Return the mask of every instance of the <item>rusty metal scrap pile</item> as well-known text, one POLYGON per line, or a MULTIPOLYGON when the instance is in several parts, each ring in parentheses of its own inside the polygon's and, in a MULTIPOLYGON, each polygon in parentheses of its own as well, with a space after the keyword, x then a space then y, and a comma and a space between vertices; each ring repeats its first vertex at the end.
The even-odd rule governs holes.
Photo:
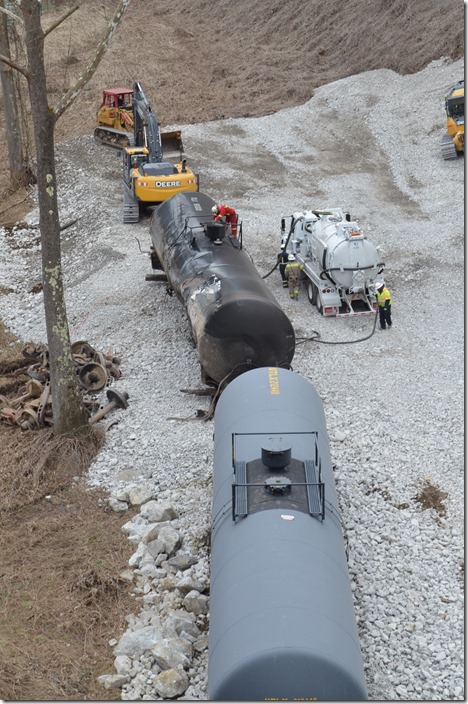
MULTIPOLYGON (((18 389, 19 396, 12 398, 0 395, 0 420, 11 425, 19 425, 23 430, 34 429, 53 425, 53 418, 47 345, 27 345, 21 352, 28 364, 12 372, 13 376, 27 375, 30 379, 18 389)), ((82 394, 83 402, 89 414, 89 423, 96 423, 116 407, 124 408, 128 407, 128 393, 119 392, 109 388, 113 381, 121 377, 121 372, 119 368, 120 360, 112 355, 111 350, 106 354, 96 351, 87 341, 79 341, 72 344, 71 349, 82 394)))

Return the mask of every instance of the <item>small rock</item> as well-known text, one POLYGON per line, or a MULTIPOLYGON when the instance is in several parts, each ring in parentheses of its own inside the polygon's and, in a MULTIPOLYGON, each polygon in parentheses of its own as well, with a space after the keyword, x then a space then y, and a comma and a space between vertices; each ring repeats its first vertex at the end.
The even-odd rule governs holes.
POLYGON ((164 699, 173 699, 183 694, 186 690, 189 684, 189 678, 183 669, 170 669, 162 672, 153 680, 153 685, 158 695, 164 699))
POLYGON ((124 655, 120 655, 115 658, 114 662, 114 666, 117 673, 121 675, 129 675, 132 665, 132 661, 128 656, 124 655))
POLYGON ((207 596, 200 594, 197 590, 192 590, 184 597, 183 603, 187 611, 191 612, 198 615, 207 613, 209 609, 209 599, 207 596))
POLYGON ((179 554, 172 557, 168 559, 168 564, 178 570, 183 571, 194 565, 198 561, 194 557, 184 554, 179 554))
POLYGON ((146 651, 151 649, 162 637, 161 631, 157 628, 153 626, 147 626, 136 631, 124 633, 114 651, 114 655, 126 655, 129 657, 138 657, 146 651))
POLYGON ((133 506, 142 505, 149 501, 153 498, 153 494, 151 490, 145 487, 133 487, 128 491, 130 504, 133 506))
POLYGON ((122 675, 116 674, 114 675, 105 675, 98 677, 98 682, 103 685, 105 689, 119 688, 130 680, 128 675, 122 675))
POLYGON ((111 509, 115 512, 123 512, 127 510, 128 509, 128 505, 126 502, 120 501, 114 497, 110 496, 108 500, 108 504, 111 509))
POLYGON ((170 521, 177 518, 177 514, 171 504, 154 501, 149 501, 141 509, 141 514, 147 516, 149 521, 153 523, 160 522, 170 521))

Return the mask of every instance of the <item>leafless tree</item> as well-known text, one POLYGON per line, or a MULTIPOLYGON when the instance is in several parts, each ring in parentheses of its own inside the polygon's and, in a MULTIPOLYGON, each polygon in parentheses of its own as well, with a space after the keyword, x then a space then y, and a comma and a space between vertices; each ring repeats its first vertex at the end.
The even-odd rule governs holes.
MULTIPOLYGON (((6 125, 7 146, 9 162, 10 180, 13 190, 25 185, 34 181, 29 166, 21 129, 21 123, 18 105, 14 71, 8 63, 0 62, 0 74, 2 90, 4 101, 4 110, 6 125)), ((8 30, 8 15, 4 10, 0 14, 0 54, 11 60, 10 45, 8 30)), ((5 10, 6 0, 0 0, 0 7, 5 10)), ((11 18, 10 24, 13 25, 11 18)))
POLYGON ((78 8, 71 9, 59 20, 45 31, 41 24, 41 0, 19 0, 18 5, 21 15, 10 12, 1 7, 2 12, 13 16, 14 20, 23 24, 27 61, 27 66, 20 66, 4 55, 0 55, 0 61, 17 70, 27 79, 33 122, 36 160, 42 257, 42 276, 49 359, 53 416, 55 433, 86 432, 89 427, 87 414, 83 405, 71 348, 64 293, 61 259, 60 228, 55 165, 54 132, 56 121, 78 96, 86 83, 92 76, 104 54, 110 40, 131 0, 120 0, 113 16, 90 64, 78 81, 61 99, 55 109, 49 106, 48 101, 44 55, 44 41, 46 36, 78 8))

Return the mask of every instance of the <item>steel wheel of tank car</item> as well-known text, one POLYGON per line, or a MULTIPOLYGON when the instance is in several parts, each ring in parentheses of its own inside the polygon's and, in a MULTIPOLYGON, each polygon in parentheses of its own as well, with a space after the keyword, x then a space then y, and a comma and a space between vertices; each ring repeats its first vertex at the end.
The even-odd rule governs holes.
POLYGON ((313 282, 309 280, 307 284, 307 291, 309 302, 314 306, 317 302, 317 293, 318 293, 316 285, 313 282))

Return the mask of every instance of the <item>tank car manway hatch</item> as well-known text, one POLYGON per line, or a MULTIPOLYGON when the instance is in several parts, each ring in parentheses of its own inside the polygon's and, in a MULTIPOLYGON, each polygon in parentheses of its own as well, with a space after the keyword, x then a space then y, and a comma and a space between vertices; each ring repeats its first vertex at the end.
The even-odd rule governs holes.
POLYGON ((232 486, 232 516, 234 521, 259 511, 277 508, 301 511, 321 520, 325 520, 325 485, 322 480, 320 459, 316 432, 305 433, 271 434, 266 437, 255 433, 232 434, 232 446, 234 473, 234 480, 232 486), (261 458, 250 462, 236 460, 236 444, 243 435, 258 436, 261 449, 261 458), (315 448, 314 457, 302 462, 291 457, 291 444, 288 440, 288 435, 310 435, 315 448))

